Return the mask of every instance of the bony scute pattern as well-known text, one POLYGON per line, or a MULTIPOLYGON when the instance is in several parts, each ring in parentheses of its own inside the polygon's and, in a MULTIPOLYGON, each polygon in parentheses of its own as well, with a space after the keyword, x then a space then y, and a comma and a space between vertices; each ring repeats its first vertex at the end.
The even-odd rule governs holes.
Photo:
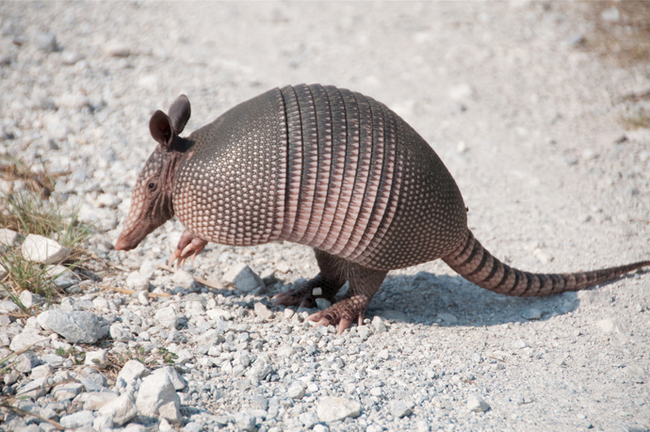
POLYGON ((209 241, 236 246, 256 245, 281 239, 313 246, 321 272, 293 291, 276 296, 277 304, 314 306, 317 296, 331 301, 346 281, 350 283, 347 297, 309 318, 319 324, 337 324, 339 333, 355 319, 362 320, 366 306, 389 271, 441 258, 460 275, 482 287, 505 295, 534 296, 580 289, 609 280, 650 264, 650 260, 596 271, 565 274, 535 274, 514 269, 495 258, 474 237, 468 228, 466 207, 454 179, 429 145, 402 119, 383 104, 361 94, 330 86, 300 85, 274 89, 237 106, 185 138, 179 136, 190 115, 189 101, 183 95, 172 104, 169 117, 158 110, 149 122, 152 135, 160 145, 144 167, 134 191, 132 210, 115 249, 133 249, 147 234, 175 214, 186 227, 172 259, 183 261, 198 254, 209 241))

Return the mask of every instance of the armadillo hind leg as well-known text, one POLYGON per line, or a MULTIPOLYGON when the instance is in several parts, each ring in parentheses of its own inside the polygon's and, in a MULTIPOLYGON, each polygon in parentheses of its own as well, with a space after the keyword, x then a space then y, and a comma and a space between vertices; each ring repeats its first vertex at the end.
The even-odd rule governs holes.
POLYGON ((171 266, 178 260, 179 269, 183 267, 187 259, 191 257, 193 262, 196 256, 204 249, 208 242, 205 240, 197 236, 189 230, 185 230, 181 236, 176 249, 170 258, 168 265, 171 266))
POLYGON ((290 306, 295 305, 310 308, 316 307, 316 298, 324 298, 332 302, 335 296, 346 280, 342 270, 345 265, 344 260, 322 251, 315 249, 315 255, 321 272, 313 278, 301 284, 296 288, 286 292, 280 293, 273 297, 274 303, 278 305, 290 306))
POLYGON ((357 318, 359 326, 363 322, 366 308, 370 300, 378 289, 386 276, 387 271, 381 270, 374 270, 366 268, 354 263, 348 262, 345 270, 349 284, 349 288, 347 297, 324 310, 311 315, 306 320, 315 322, 316 326, 323 325, 332 325, 337 326, 337 333, 340 334, 357 318))

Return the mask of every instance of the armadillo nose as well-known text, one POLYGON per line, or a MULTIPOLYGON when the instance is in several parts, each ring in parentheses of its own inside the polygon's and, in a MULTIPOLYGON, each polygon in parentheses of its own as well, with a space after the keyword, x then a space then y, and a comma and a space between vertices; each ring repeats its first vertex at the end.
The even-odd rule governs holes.
POLYGON ((126 251, 133 249, 140 243, 140 239, 135 239, 132 231, 124 230, 120 235, 114 246, 115 250, 119 250, 126 251))
POLYGON ((127 251, 125 250, 130 250, 131 248, 128 243, 124 237, 125 236, 120 236, 115 244, 114 249, 117 250, 122 250, 127 251))

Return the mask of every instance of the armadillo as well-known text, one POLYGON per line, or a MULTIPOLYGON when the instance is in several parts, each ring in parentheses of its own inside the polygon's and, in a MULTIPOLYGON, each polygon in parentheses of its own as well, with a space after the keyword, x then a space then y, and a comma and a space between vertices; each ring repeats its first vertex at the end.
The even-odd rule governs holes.
POLYGON ((601 270, 563 274, 537 274, 514 269, 498 260, 475 239, 467 224, 467 210, 457 184, 437 154, 413 128, 383 104, 361 94, 331 86, 301 85, 273 89, 238 105, 186 137, 180 136, 191 114, 189 99, 183 95, 173 102, 168 115, 159 110, 150 118, 150 133, 159 144, 140 173, 133 192, 130 212, 114 249, 132 250, 151 232, 175 215, 186 228, 170 261, 181 263, 202 251, 208 242, 237 246, 250 246, 275 241, 287 241, 312 246, 321 272, 293 290, 275 295, 275 304, 313 306, 319 297, 332 301, 341 287, 349 281, 346 297, 308 318, 318 325, 335 325, 341 334, 356 318, 361 325, 367 305, 390 270, 404 268, 440 258, 459 274, 482 288, 510 296, 541 296, 587 288, 649 265, 650 260, 601 270))

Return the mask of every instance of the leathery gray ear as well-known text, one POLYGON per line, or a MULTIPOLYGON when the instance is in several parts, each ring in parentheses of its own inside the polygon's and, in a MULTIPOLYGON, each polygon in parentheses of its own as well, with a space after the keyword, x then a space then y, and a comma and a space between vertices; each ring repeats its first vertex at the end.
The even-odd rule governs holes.
POLYGON ((169 109, 169 116, 171 120, 171 124, 174 131, 176 135, 180 135, 188 121, 190 117, 191 113, 191 109, 189 100, 185 94, 181 94, 171 105, 169 109))

